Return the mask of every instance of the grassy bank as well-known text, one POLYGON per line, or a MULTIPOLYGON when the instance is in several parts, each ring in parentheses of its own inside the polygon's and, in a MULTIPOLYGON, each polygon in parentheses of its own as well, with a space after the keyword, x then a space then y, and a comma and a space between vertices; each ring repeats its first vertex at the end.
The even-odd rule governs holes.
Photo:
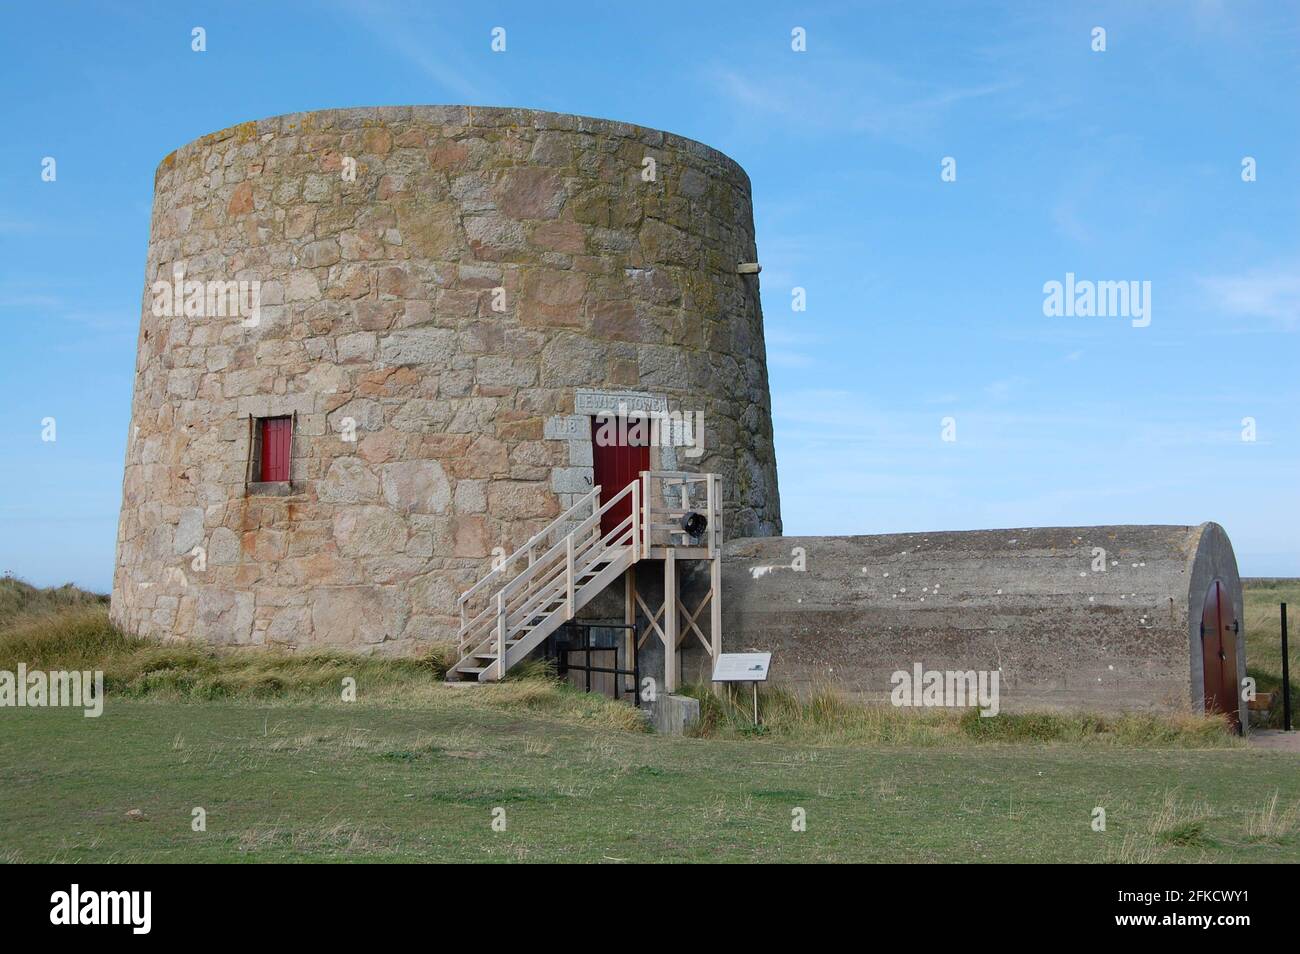
POLYGON ((525 713, 547 713, 572 722, 633 731, 646 731, 637 711, 599 696, 579 692, 540 675, 491 686, 457 689, 441 681, 451 657, 449 646, 433 646, 423 657, 394 659, 336 652, 214 647, 190 643, 164 644, 125 636, 108 622, 107 603, 81 598, 78 591, 61 588, 58 598, 41 597, 11 604, 8 615, 0 615, 0 670, 15 671, 21 661, 31 670, 103 670, 106 698, 179 702, 225 701, 266 705, 305 703, 351 705, 343 700, 344 680, 354 681, 358 701, 397 707, 442 708, 453 707, 496 708, 525 713))
MULTIPOLYGON (((69 592, 65 604, 38 597, 0 623, 0 669, 14 670, 20 661, 32 669, 103 670, 108 697, 170 701, 240 700, 267 704, 342 703, 343 680, 354 679, 359 698, 371 703, 403 707, 483 706, 551 714, 559 718, 635 731, 646 729, 637 712, 624 704, 579 692, 553 680, 539 667, 520 667, 505 684, 457 688, 439 682, 453 658, 451 646, 434 646, 423 658, 399 659, 315 651, 301 652, 256 648, 215 648, 197 644, 163 644, 124 636, 108 622, 106 606, 69 592)), ((770 739, 817 746, 870 745, 922 746, 1019 743, 1204 748, 1242 745, 1218 719, 1167 715, 1003 714, 994 719, 944 710, 909 710, 850 702, 828 687, 804 701, 775 686, 760 691, 761 727, 754 728, 748 695, 731 700, 700 686, 686 689, 701 700, 702 719, 693 733, 699 738, 770 739)))
POLYGON ((454 687, 438 680, 446 654, 411 660, 158 644, 127 638, 109 626, 104 605, 69 592, 29 599, 0 619, 0 668, 97 668, 105 671, 109 699, 100 718, 86 719, 78 709, 0 710, 0 861, 1083 861, 1300 861, 1300 778, 1291 755, 1245 749, 1212 721, 1055 715, 980 717, 852 705, 827 691, 803 703, 775 689, 764 694, 762 732, 749 726, 748 698, 729 702, 704 692, 700 738, 667 738, 649 734, 631 707, 563 687, 539 672, 495 686, 454 687), (342 700, 343 679, 356 679, 357 702, 342 700), (1106 809, 1106 831, 1092 830, 1096 808, 1106 809), (206 820, 206 830, 194 831, 196 808, 206 820), (791 828, 801 813, 807 830, 791 828))
POLYGON ((60 587, 37 588, 11 575, 0 576, 0 628, 20 617, 64 610, 81 606, 108 606, 109 596, 82 590, 69 583, 60 587))
POLYGON ((1231 748, 1245 745, 1220 719, 1158 713, 1101 715, 1085 713, 1001 713, 995 718, 983 718, 974 708, 960 713, 939 709, 899 709, 886 705, 865 705, 849 701, 831 688, 822 689, 805 701, 778 687, 762 688, 759 695, 760 726, 754 726, 752 698, 747 691, 732 697, 715 695, 706 685, 686 688, 686 692, 701 701, 701 719, 693 734, 701 738, 765 738, 831 746, 1019 744, 1207 748, 1231 748))

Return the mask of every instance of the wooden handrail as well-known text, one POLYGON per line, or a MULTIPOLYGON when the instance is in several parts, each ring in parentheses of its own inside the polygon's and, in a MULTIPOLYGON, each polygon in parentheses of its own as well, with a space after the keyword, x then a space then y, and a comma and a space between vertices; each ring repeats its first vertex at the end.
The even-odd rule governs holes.
MULTIPOLYGON (((524 601, 515 610, 508 612, 511 617, 518 620, 520 624, 537 615, 542 608, 564 594, 567 603, 567 573, 556 572, 541 581, 527 593, 524 601)), ((623 546, 622 539, 627 535, 631 520, 630 515, 602 539, 603 545, 589 547, 586 553, 575 559, 575 578, 599 562, 601 555, 614 546, 623 546)), ((558 571, 567 570, 566 564, 560 563, 554 568, 558 571)), ((512 632, 520 627, 511 625, 512 632)))
MULTIPOLYGON (((554 545, 533 564, 503 587, 506 592, 514 592, 519 586, 535 576, 551 557, 558 556, 564 546, 566 541, 560 541, 554 545)), ((581 535, 599 524, 599 520, 609 508, 627 493, 631 484, 589 517, 583 520, 568 536, 581 535)))
POLYGON ((506 671, 507 653, 506 643, 507 639, 507 614, 505 606, 505 591, 499 591, 497 599, 497 653, 498 679, 503 679, 506 671))
MULTIPOLYGON (((505 568, 526 551, 557 528, 561 524, 570 520, 575 510, 585 504, 590 503, 593 496, 598 494, 602 488, 598 485, 581 500, 537 534, 472 587, 460 596, 460 603, 464 602, 478 590, 503 572, 505 568)), ((579 534, 590 528, 594 520, 605 513, 617 502, 627 495, 631 485, 629 485, 597 509, 570 532, 579 534)), ((515 578, 507 587, 523 578, 527 578, 536 566, 555 554, 563 544, 561 540, 532 562, 520 577, 515 578)))
POLYGON ((566 600, 567 604, 566 609, 568 617, 572 618, 574 614, 575 580, 574 555, 574 539, 572 533, 566 537, 566 600))
POLYGON ((564 550, 568 536, 583 533, 590 529, 600 516, 599 512, 584 519, 572 533, 562 540, 554 544, 523 572, 504 585, 503 589, 507 592, 513 592, 541 571, 552 558, 557 556, 564 550))
POLYGON ((551 533, 561 524, 570 519, 573 513, 584 505, 591 503, 593 498, 599 495, 601 487, 597 485, 572 506, 526 542, 459 597, 459 602, 464 603, 476 592, 501 573, 524 553, 530 550, 539 541, 551 533))
MULTIPOLYGON (((566 563, 560 562, 534 582, 532 587, 520 594, 520 599, 516 602, 506 598, 505 606, 507 641, 523 628, 528 620, 540 614, 547 605, 559 599, 566 588, 566 563)), ((575 580, 599 562, 602 555, 613 546, 626 546, 630 541, 631 515, 602 538, 586 540, 581 549, 575 544, 574 576, 575 580)), ((480 645, 493 632, 491 628, 480 630, 466 634, 459 643, 462 656, 472 646, 480 645)), ((487 616, 486 611, 479 616, 487 616)))
POLYGON ((640 535, 637 530, 638 522, 640 518, 641 497, 640 493, 641 481, 639 477, 629 484, 632 488, 631 513, 633 528, 631 544, 632 548, 632 560, 635 563, 640 561, 641 547, 640 535))
MULTIPOLYGON (((570 530, 564 539, 551 546, 545 553, 532 559, 527 569, 504 585, 498 592, 498 597, 505 597, 507 616, 511 615, 510 596, 522 590, 522 605, 526 607, 534 604, 533 595, 545 587, 550 579, 566 565, 559 558, 561 551, 567 552, 572 544, 575 555, 584 554, 597 542, 604 544, 602 550, 610 544, 597 534, 592 540, 583 540, 581 547, 576 546, 578 540, 598 526, 600 518, 612 507, 632 490, 630 484, 570 530)), ((600 492, 598 487, 533 538, 512 557, 478 583, 475 588, 479 588, 501 572, 513 559, 553 531, 557 525, 570 519, 574 511, 584 504, 592 501, 594 494, 600 492)), ((495 615, 491 604, 462 626, 459 634, 458 647, 462 653, 468 648, 483 641, 478 624, 486 623, 489 615, 495 615)), ((620 529, 625 529, 629 520, 620 523, 620 529)), ((607 538, 618 534, 616 529, 607 538)), ((465 594, 472 594, 473 588, 465 594)))
POLYGON ((722 504, 716 474, 679 471, 646 471, 640 473, 641 520, 638 529, 642 536, 640 557, 644 557, 654 546, 680 546, 687 542, 679 520, 690 513, 702 510, 708 521, 707 529, 698 542, 707 549, 710 557, 715 556, 722 540, 722 504))

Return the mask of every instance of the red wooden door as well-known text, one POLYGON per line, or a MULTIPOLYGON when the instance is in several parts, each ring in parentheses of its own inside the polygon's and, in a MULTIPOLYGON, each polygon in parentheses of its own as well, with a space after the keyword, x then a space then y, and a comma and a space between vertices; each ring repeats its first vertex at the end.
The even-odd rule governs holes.
POLYGON ((1210 585, 1204 604, 1201 629, 1205 703, 1206 712, 1226 714, 1234 726, 1240 726, 1237 702, 1237 678, 1235 654, 1236 633, 1233 607, 1221 582, 1216 580, 1210 585))
MULTIPOLYGON (((648 436, 634 432, 643 430, 648 431, 648 422, 641 429, 620 420, 617 428, 599 418, 592 417, 592 429, 594 482, 601 487, 602 504, 615 496, 629 484, 638 479, 641 472, 650 469, 648 436)), ((602 515, 601 527, 602 535, 608 534, 631 515, 631 494, 602 515)))
POLYGON ((290 466, 292 418, 288 417, 262 418, 261 451, 261 473, 260 478, 262 482, 289 481, 290 466))

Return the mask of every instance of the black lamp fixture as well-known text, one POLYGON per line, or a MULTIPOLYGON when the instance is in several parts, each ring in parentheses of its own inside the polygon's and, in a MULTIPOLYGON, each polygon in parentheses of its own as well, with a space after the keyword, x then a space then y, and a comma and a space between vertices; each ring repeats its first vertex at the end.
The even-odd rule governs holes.
POLYGON ((684 532, 693 538, 698 538, 702 536, 708 525, 707 519, 703 514, 696 512, 688 512, 682 517, 681 525, 684 532))

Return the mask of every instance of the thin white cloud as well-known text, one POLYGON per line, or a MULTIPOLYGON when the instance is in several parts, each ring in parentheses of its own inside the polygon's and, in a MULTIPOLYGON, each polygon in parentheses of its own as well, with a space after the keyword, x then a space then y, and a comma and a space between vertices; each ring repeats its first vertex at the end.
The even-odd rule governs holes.
POLYGON ((714 65, 707 76, 720 93, 741 107, 741 115, 765 115, 769 121, 774 116, 787 125, 808 129, 859 132, 895 140, 910 140, 933 129, 955 106, 967 101, 992 96, 1019 86, 1016 81, 1001 81, 958 87, 937 87, 908 79, 878 64, 854 60, 828 64, 815 78, 787 70, 741 72, 737 69, 714 65))
MULTIPOLYGON (((414 21, 418 15, 408 8, 400 10, 381 0, 342 0, 338 6, 375 37, 421 73, 448 91, 450 100, 472 103, 488 103, 494 98, 484 86, 470 78, 471 71, 468 60, 455 52, 456 46, 450 43, 430 44, 430 37, 437 37, 437 23, 430 23, 427 29, 414 21)), ((423 100, 433 102, 437 97, 423 100)))
POLYGON ((803 369, 813 366, 816 362, 810 355, 785 349, 769 349, 767 356, 767 364, 771 367, 798 369, 803 369))
POLYGON ((992 381, 984 387, 984 393, 991 398, 997 400, 1004 400, 1014 397, 1024 390, 1025 386, 1030 383, 1028 379, 1022 376, 1017 375, 992 381))
POLYGON ((1051 211, 1052 220, 1058 234, 1079 243, 1085 244, 1092 241, 1092 233, 1084 223, 1080 214, 1077 203, 1073 199, 1065 198, 1055 203, 1051 211))
POLYGON ((1289 263, 1260 267, 1235 275, 1202 278, 1199 283, 1208 295, 1212 306, 1235 317, 1249 319, 1261 319, 1278 328, 1290 331, 1300 330, 1300 265, 1289 263))
POLYGON ((767 361, 769 366, 801 369, 810 367, 818 363, 809 351, 816 351, 824 339, 818 335, 795 330, 790 325, 799 323, 800 315, 791 320, 783 317, 770 319, 765 323, 764 334, 767 347, 767 361))
POLYGON ((0 292, 0 308, 28 308, 51 309, 63 307, 61 299, 50 295, 42 294, 0 292))

